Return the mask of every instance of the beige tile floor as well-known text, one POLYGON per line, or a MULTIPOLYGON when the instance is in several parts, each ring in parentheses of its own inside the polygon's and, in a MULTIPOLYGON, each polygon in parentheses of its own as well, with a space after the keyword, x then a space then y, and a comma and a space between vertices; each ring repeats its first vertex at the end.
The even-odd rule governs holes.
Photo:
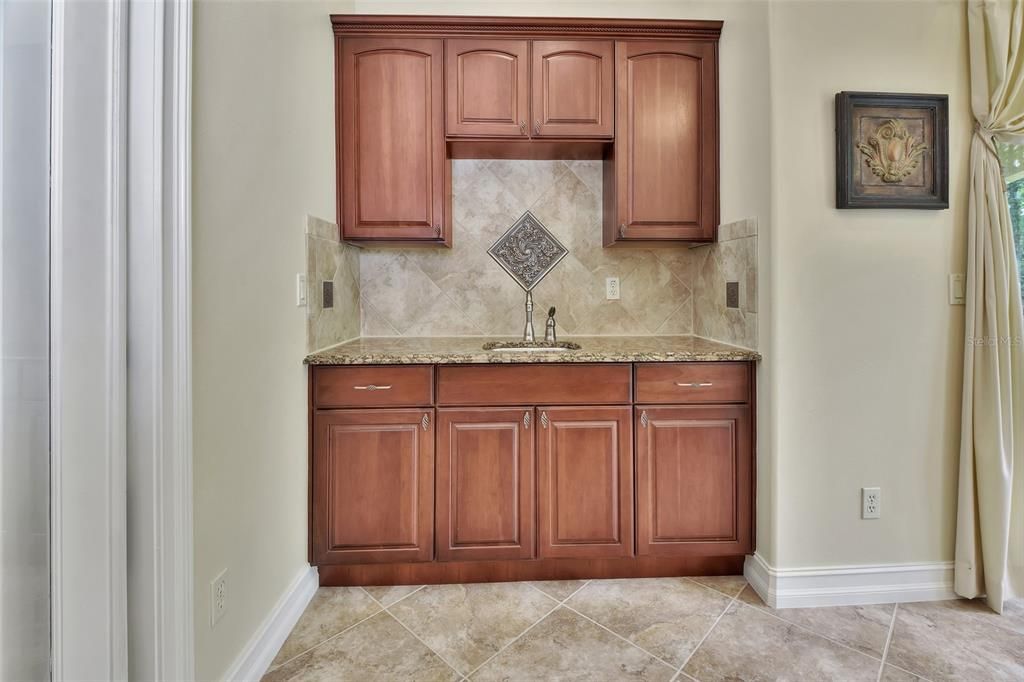
POLYGON ((1000 617, 979 602, 958 601, 780 610, 769 609, 739 575, 722 577, 538 582, 404 587, 320 588, 263 680, 568 680, 829 680, 856 681, 1024 680, 1024 602, 1016 602, 1000 617))

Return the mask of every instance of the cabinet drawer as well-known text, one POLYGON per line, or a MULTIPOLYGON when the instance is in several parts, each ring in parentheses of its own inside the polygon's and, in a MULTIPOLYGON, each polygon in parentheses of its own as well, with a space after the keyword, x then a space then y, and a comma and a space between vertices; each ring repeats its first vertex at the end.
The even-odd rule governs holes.
POLYGON ((455 406, 470 405, 501 406, 505 405, 628 404, 631 398, 630 364, 605 364, 547 365, 534 365, 480 366, 443 366, 438 368, 438 404, 455 406))
POLYGON ((433 368, 429 366, 354 366, 350 367, 314 367, 313 386, 313 401, 316 408, 370 407, 387 406, 427 406, 432 404, 433 392, 433 368))
POLYGON ((749 401, 749 363, 717 362, 688 362, 684 363, 648 363, 636 365, 637 403, 739 403, 749 401))

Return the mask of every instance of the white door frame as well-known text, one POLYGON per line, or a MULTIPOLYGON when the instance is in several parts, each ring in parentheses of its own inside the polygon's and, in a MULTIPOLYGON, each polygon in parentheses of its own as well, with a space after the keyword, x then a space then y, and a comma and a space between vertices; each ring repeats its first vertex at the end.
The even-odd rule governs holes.
POLYGON ((52 674, 54 680, 127 679, 126 575, 127 571, 125 490, 126 446, 125 166, 124 147, 126 104, 126 6, 109 0, 92 3, 57 2, 52 7, 51 116, 51 548, 52 674))
POLYGON ((190 122, 191 54, 191 2, 187 0, 160 2, 129 0, 129 40, 128 199, 128 419, 129 611, 129 679, 188 680, 194 676, 191 360, 190 122))
POLYGON ((97 0, 90 2, 53 1, 51 124, 51 555, 53 680, 194 679, 190 270, 190 95, 191 1, 97 0))

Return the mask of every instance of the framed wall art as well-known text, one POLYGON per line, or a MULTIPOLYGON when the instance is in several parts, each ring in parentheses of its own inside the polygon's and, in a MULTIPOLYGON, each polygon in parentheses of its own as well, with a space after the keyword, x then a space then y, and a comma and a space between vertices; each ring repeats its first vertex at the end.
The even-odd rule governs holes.
POLYGON ((948 209, 948 97, 944 95, 853 92, 839 92, 835 99, 836 131, 836 208, 887 208, 948 209))

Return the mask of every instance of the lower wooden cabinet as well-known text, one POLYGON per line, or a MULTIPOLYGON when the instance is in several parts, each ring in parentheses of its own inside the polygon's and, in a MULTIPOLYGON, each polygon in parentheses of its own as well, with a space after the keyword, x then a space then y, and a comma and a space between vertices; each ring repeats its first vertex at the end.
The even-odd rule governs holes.
POLYGON ((438 445, 436 475, 436 500, 437 559, 442 560, 524 559, 533 557, 535 544, 533 408, 438 409, 438 445))
POLYGON ((313 417, 314 441, 312 468, 312 556, 316 563, 368 563, 428 561, 433 557, 433 528, 434 436, 433 413, 431 409, 318 410, 313 417))
POLYGON ((474 581, 636 577, 741 571, 743 556, 753 551, 754 376, 752 363, 682 363, 562 366, 558 365, 469 368, 414 366, 316 368, 310 375, 311 446, 310 561, 320 566, 327 584, 413 584, 474 581), (587 392, 587 381, 568 372, 586 372, 606 386, 587 392), (551 398, 522 406, 505 402, 531 394, 551 398), (581 407, 570 403, 583 394, 600 403, 581 407), (372 408, 354 407, 365 390, 372 408))
POLYGON ((620 557, 633 555, 633 479, 632 410, 628 407, 539 407, 538 444, 539 472, 538 478, 539 556, 553 558, 586 557, 620 557))
POLYGON ((751 491, 752 461, 752 441, 750 408, 747 404, 718 406, 636 407, 637 449, 637 552, 641 555, 711 555, 744 554, 752 549, 751 491))

